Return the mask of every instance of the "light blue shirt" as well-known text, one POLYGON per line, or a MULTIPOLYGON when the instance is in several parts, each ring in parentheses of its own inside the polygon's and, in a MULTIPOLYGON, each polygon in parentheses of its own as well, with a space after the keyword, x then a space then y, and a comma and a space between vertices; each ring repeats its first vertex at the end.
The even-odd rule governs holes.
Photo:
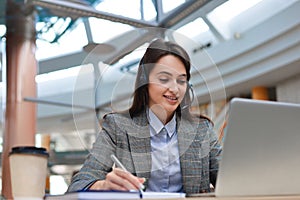
POLYGON ((163 124, 149 108, 148 116, 150 127, 152 164, 152 168, 150 177, 148 181, 148 186, 146 191, 174 192, 183 192, 182 181, 182 177, 181 173, 179 155, 177 135, 176 126, 176 118, 174 114, 173 119, 164 126, 163 124))

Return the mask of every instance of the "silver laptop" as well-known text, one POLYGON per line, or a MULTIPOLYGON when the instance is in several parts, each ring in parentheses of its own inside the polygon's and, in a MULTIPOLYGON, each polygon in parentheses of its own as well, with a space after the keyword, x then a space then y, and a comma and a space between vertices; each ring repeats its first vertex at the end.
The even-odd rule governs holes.
POLYGON ((230 103, 228 118, 228 124, 225 131, 225 136, 222 156, 215 191, 215 196, 219 197, 224 196, 245 196, 286 195, 300 194, 300 105, 296 104, 254 100, 238 98, 234 98, 230 103))

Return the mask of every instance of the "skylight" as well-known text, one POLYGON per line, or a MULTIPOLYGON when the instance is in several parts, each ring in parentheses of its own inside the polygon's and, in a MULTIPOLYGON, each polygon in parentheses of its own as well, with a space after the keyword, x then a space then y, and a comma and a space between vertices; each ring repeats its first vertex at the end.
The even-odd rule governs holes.
POLYGON ((111 39, 120 35, 124 33, 133 29, 134 28, 130 26, 125 24, 117 23, 101 19, 93 18, 89 18, 89 21, 91 25, 91 30, 93 41, 96 43, 104 43, 107 41, 111 40, 111 39))
POLYGON ((162 4, 163 12, 166 13, 174 9, 184 3, 185 3, 185 0, 165 0, 161 2, 163 3, 162 4))
POLYGON ((36 56, 37 60, 42 60, 48 58, 55 57, 71 53, 77 52, 82 50, 82 47, 86 45, 88 41, 87 42, 87 37, 85 29, 84 24, 79 20, 77 25, 62 36, 57 43, 50 43, 46 41, 38 40, 36 41, 37 47, 36 56))
POLYGON ((209 31, 209 29, 208 25, 204 22, 202 18, 197 18, 197 19, 189 23, 184 26, 180 27, 182 28, 177 29, 177 32, 188 36, 192 38, 193 38, 200 34, 204 32, 209 31), (194 28, 197 27, 197 29, 194 28))
POLYGON ((230 0, 216 8, 211 12, 207 14, 207 18, 219 33, 227 40, 233 38, 237 34, 242 34, 261 23, 267 19, 275 15, 279 12, 285 9, 298 0, 291 0, 287 1, 281 0, 249 0, 245 1, 237 0, 230 0))
POLYGON ((147 21, 152 21, 157 15, 155 8, 153 4, 152 0, 143 0, 143 6, 142 11, 143 11, 142 15, 143 13, 142 19, 146 20, 147 21))
POLYGON ((111 13, 127 17, 135 19, 141 19, 141 14, 140 9, 141 11, 140 4, 140 0, 130 0, 130 4, 128 1, 120 0, 103 0, 102 2, 98 4, 95 8, 98 10, 105 12, 111 13))
POLYGON ((4 36, 6 32, 6 26, 5 25, 1 25, 0 23, 0 38, 4 36))
MULTIPOLYGON (((207 17, 215 28, 219 31, 224 38, 228 40, 229 39, 233 37, 234 32, 238 30, 234 30, 231 26, 232 21, 238 16, 242 13, 261 2, 263 0, 249 0, 245 1, 235 0, 230 0, 215 8, 212 12, 208 13, 207 17)), ((241 26, 246 27, 249 25, 245 23, 241 26)), ((241 28, 240 26, 237 28, 241 28)))
POLYGON ((261 1, 263 0, 249 0, 245 1, 237 0, 229 0, 220 6, 215 9, 214 10, 210 15, 211 15, 215 18, 217 18, 221 20, 225 23, 229 22, 230 20, 239 14, 255 5, 261 1))

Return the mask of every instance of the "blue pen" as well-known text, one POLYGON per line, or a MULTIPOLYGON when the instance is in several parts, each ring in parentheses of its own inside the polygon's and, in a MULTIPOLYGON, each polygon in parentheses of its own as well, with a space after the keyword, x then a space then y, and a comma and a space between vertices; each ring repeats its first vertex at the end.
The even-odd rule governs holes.
MULTIPOLYGON (((127 172, 129 171, 125 168, 125 167, 119 160, 116 156, 112 154, 111 157, 111 158, 115 164, 123 170, 127 172)), ((143 184, 140 184, 139 193, 140 191, 140 196, 142 199, 143 194, 142 196, 143 192, 144 187, 145 188, 143 184)))

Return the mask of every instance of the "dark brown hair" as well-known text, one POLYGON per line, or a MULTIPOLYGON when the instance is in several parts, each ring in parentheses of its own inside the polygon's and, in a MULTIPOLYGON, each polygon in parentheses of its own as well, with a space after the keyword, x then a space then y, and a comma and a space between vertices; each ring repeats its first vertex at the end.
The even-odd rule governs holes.
MULTIPOLYGON (((156 39, 149 45, 146 51, 139 64, 136 79, 135 86, 135 90, 133 96, 133 101, 132 105, 129 110, 130 115, 133 116, 145 111, 146 107, 148 106, 149 98, 148 89, 149 75, 151 71, 154 67, 158 60, 162 57, 168 55, 173 55, 180 59, 184 65, 186 70, 187 77, 187 81, 191 80, 190 79, 190 59, 186 51, 182 47, 177 44, 173 42, 167 41, 162 40, 164 39, 156 39)), ((191 102, 191 98, 189 92, 189 84, 187 84, 187 88, 186 93, 184 97, 180 106, 176 110, 177 113, 181 113, 185 112, 189 113, 189 110, 191 102)))

